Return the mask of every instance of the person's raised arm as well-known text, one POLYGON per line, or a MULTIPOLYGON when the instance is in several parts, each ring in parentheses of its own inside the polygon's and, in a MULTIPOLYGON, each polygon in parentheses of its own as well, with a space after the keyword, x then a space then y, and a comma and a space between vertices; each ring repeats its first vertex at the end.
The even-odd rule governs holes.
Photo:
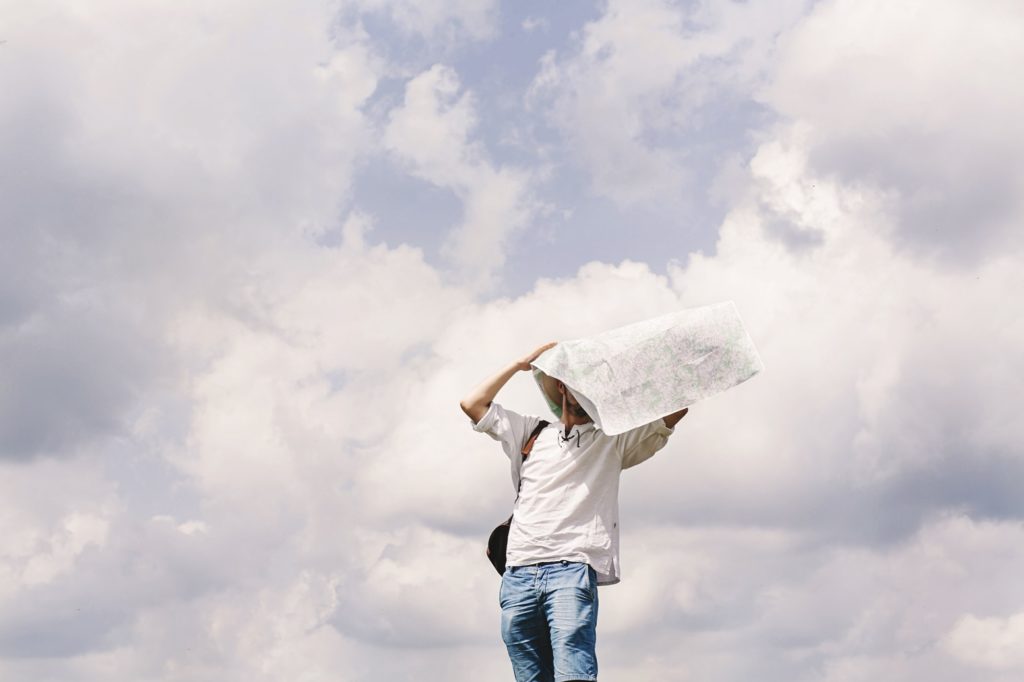
POLYGON ((510 365, 475 388, 460 402, 461 409, 476 423, 480 421, 486 413, 498 392, 516 372, 530 370, 532 362, 544 352, 555 346, 557 342, 551 342, 536 349, 531 353, 510 365))

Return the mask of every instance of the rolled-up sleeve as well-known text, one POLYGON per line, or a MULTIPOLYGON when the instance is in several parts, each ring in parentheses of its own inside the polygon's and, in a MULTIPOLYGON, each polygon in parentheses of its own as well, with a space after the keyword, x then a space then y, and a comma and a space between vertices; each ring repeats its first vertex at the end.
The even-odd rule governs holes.
POLYGON ((663 420, 660 418, 650 423, 619 435, 617 438, 622 460, 622 468, 626 469, 641 463, 650 458, 667 443, 668 438, 675 430, 666 426, 663 420))
POLYGON ((501 443, 503 449, 509 458, 518 457, 527 438, 539 421, 538 417, 525 416, 504 408, 496 402, 492 402, 486 414, 473 426, 474 430, 484 433, 501 443))

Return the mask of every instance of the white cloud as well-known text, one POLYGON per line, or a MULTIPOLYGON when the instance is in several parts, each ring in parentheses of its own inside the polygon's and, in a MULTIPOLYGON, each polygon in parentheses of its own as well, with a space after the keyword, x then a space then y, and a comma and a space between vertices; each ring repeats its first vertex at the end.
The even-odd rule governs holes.
POLYGON ((86 441, 124 433, 136 416, 135 407, 174 380, 174 357, 163 342, 164 323, 189 300, 217 300, 249 278, 248 260, 275 243, 332 221, 351 181, 353 165, 365 150, 368 128, 362 110, 381 68, 359 29, 330 31, 330 3, 289 4, 284 22, 269 7, 255 13, 248 3, 179 3, 143 8, 134 3, 110 0, 83 8, 74 3, 19 4, 8 26, 0 68, 0 142, 19 171, 0 190, 3 290, 17 293, 0 298, 0 319, 9 327, 0 342, 5 357, 17 358, 2 370, 0 438, 5 458, 77 452, 86 441), (45 401, 49 411, 30 408, 45 401))
POLYGON ((64 519, 58 532, 44 542, 45 550, 33 553, 24 568, 22 579, 24 585, 29 586, 50 582, 57 576, 68 571, 74 566, 76 558, 87 547, 91 545, 102 546, 106 541, 109 524, 103 517, 74 512, 64 519))
POLYGON ((697 146, 695 140, 687 144, 685 136, 709 126, 715 114, 710 106, 731 99, 745 99, 762 76, 764 57, 770 53, 775 35, 799 17, 804 1, 777 3, 675 3, 664 0, 645 0, 641 2, 609 2, 600 18, 583 27, 577 48, 569 55, 548 52, 533 86, 533 99, 549 109, 553 121, 568 141, 571 150, 591 176, 595 193, 626 205, 676 201, 689 188, 695 169, 688 148, 697 146))
POLYGON ((1024 60, 1024 17, 1020 4, 1007 2, 859 2, 838 0, 816 4, 814 12, 781 40, 779 64, 762 96, 775 110, 806 127, 811 160, 817 169, 885 192, 895 214, 893 235, 897 243, 917 253, 970 264, 1021 246, 1018 228, 1024 175, 1017 160, 1024 151, 1024 95, 1003 66, 1024 60))
POLYGON ((110 521, 115 515, 117 507, 113 486, 103 476, 84 463, 75 462, 63 463, 44 460, 30 464, 23 463, 5 470, 2 489, 4 504, 0 519, 3 541, 0 545, 0 573, 3 577, 0 593, 5 600, 15 598, 22 590, 51 583, 67 577, 88 550, 106 546, 110 533, 110 521), (48 481, 47 495, 40 495, 38 487, 41 481, 48 481))
POLYGON ((984 668, 1024 671, 1024 613, 1019 613, 1006 617, 979 618, 971 613, 959 619, 944 641, 944 646, 953 656, 967 663, 984 668))
POLYGON ((446 243, 445 251, 458 270, 468 277, 472 285, 486 287, 504 261, 511 235, 524 227, 538 207, 530 192, 531 174, 526 170, 490 161, 482 143, 471 139, 479 120, 472 94, 461 90, 457 74, 448 67, 436 65, 407 82, 403 104, 391 111, 384 139, 385 146, 407 165, 414 175, 433 184, 452 190, 463 202, 463 221, 454 228, 446 243))
POLYGON ((941 642, 967 605, 992 609, 1008 600, 1019 600, 1021 593, 1011 577, 1024 557, 1015 550, 994 561, 1000 550, 1019 540, 1021 531, 1017 523, 976 523, 961 517, 934 518, 905 542, 872 548, 813 543, 806 535, 781 530, 717 527, 672 529, 663 526, 632 532, 626 543, 633 556, 632 579, 602 593, 603 618, 613 626, 605 629, 603 669, 613 676, 638 675, 653 678, 675 675, 679 679, 746 679, 755 674, 770 680, 810 680, 931 679, 954 682, 978 679, 978 673, 949 658, 941 642), (645 651, 644 661, 637 665, 637 650, 645 651), (960 589, 969 580, 972 589, 960 589))
POLYGON ((521 26, 524 31, 528 33, 540 30, 538 31, 546 32, 550 27, 550 23, 546 18, 542 17, 529 16, 521 22, 521 26))

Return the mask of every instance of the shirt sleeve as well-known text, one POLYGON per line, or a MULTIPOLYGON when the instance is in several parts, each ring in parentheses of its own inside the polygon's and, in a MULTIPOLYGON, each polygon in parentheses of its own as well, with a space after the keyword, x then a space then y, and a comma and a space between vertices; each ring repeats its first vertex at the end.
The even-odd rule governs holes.
POLYGON ((622 460, 622 468, 626 469, 641 463, 650 458, 667 443, 668 438, 675 430, 666 426, 663 420, 660 418, 650 423, 633 429, 617 436, 619 450, 622 460))
POLYGON ((540 420, 539 417, 525 416, 504 408, 496 402, 492 402, 486 414, 473 426, 474 430, 481 432, 500 442, 507 456, 511 459, 519 456, 528 437, 540 420))

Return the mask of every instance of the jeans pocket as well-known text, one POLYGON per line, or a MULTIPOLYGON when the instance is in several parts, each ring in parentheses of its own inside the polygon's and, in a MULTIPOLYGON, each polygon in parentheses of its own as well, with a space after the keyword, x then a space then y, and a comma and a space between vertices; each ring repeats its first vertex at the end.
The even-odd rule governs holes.
POLYGON ((517 575, 511 566, 502 576, 499 592, 499 604, 502 609, 506 609, 512 604, 522 599, 523 592, 527 590, 529 581, 524 579, 524 575, 517 575))
POLYGON ((580 603, 593 603, 596 598, 596 572, 587 564, 581 564, 577 565, 573 583, 574 591, 580 603))

